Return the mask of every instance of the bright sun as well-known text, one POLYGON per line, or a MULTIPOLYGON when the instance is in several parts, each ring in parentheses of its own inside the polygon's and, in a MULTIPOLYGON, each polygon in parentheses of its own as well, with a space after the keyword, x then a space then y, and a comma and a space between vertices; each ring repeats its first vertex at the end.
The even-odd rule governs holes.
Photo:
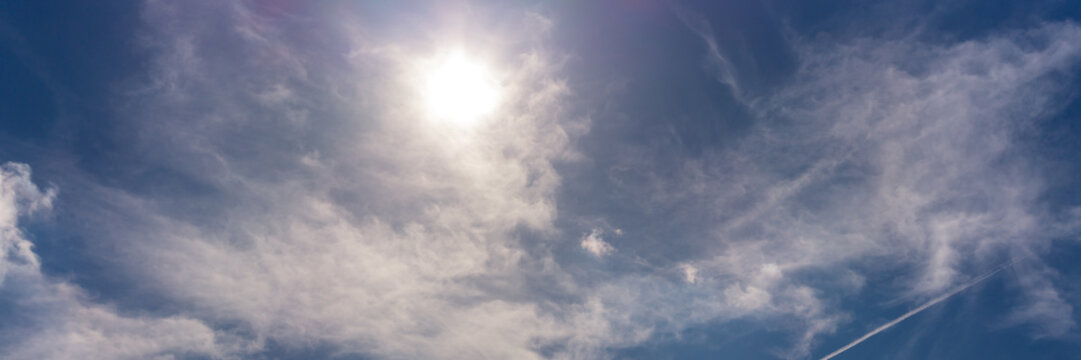
POLYGON ((472 125, 494 111, 500 100, 499 86, 493 75, 485 66, 465 56, 462 51, 454 51, 436 59, 426 71, 422 92, 427 110, 433 118, 460 126, 472 125))

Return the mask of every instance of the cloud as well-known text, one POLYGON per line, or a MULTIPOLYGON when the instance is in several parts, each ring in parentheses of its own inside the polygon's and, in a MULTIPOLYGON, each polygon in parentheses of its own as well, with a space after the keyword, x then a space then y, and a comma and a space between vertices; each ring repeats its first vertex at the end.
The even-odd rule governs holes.
POLYGON ((1061 276, 1048 266, 1040 263, 1025 263, 1017 275, 1016 286, 1021 292, 1019 306, 1001 321, 1002 325, 1010 326, 1029 325, 1034 336, 1038 338, 1058 338, 1069 336, 1071 331, 1076 329, 1077 325, 1074 319, 1074 306, 1066 300, 1064 294, 1053 282, 1061 276))
POLYGON ((27 272, 32 273, 37 272, 40 265, 39 260, 32 250, 32 243, 25 239, 17 225, 18 217, 49 209, 57 191, 53 188, 43 192, 29 180, 30 170, 26 164, 6 163, 0 166, 0 238, 0 248, 5 256, 0 257, 0 285, 3 284, 9 273, 15 274, 27 272))
MULTIPOLYGON (((622 167, 652 181, 641 187, 632 183, 626 192, 651 192, 638 206, 646 208, 699 208, 714 225, 715 241, 725 249, 717 255, 686 262, 711 275, 748 279, 765 260, 792 274, 805 270, 845 269, 872 258, 895 264, 916 264, 923 274, 907 281, 911 297, 925 299, 957 285, 969 268, 988 268, 1005 256, 1019 256, 1044 248, 1061 224, 1043 211, 1038 199, 1044 189, 1038 168, 1028 161, 1017 136, 1022 129, 1041 120, 1057 95, 1068 89, 1051 79, 1057 72, 1074 72, 1081 53, 1081 30, 1073 23, 1048 23, 1035 28, 962 43, 938 44, 911 39, 859 38, 844 42, 795 41, 803 65, 791 83, 771 95, 749 102, 758 122, 752 132, 729 149, 714 151, 686 163, 678 175, 657 174, 648 159, 630 159, 622 167)), ((1021 290, 1028 296, 1042 294, 1018 308, 1019 317, 1039 322, 1059 334, 1073 326, 1048 319, 1071 319, 1072 309, 1044 285, 1021 290)), ((728 289, 735 299, 752 297, 755 287, 734 285, 728 289)), ((1044 278, 1036 272, 1019 276, 1044 278)))
MULTIPOLYGON (((314 27, 263 14, 249 7, 200 3, 170 4, 151 2, 146 5, 147 41, 156 58, 149 75, 133 84, 123 99, 124 132, 136 139, 127 149, 182 179, 156 190, 104 189, 97 196, 116 212, 97 215, 94 224, 126 223, 107 240, 135 255, 107 265, 192 315, 238 326, 228 334, 254 342, 265 337, 286 348, 302 350, 325 345, 337 352, 391 358, 540 358, 540 345, 585 335, 573 319, 591 320, 581 304, 554 308, 530 289, 541 281, 571 287, 550 259, 525 253, 523 236, 556 236, 554 193, 560 181, 552 162, 574 160, 565 123, 574 126, 577 120, 565 118, 560 104, 570 91, 556 73, 562 59, 534 41, 546 27, 530 25, 542 18, 532 12, 501 20, 508 43, 478 41, 464 45, 473 54, 499 66, 493 72, 505 85, 504 103, 491 120, 473 129, 451 129, 430 121, 415 101, 413 63, 435 51, 426 44, 394 43, 392 36, 371 38, 365 16, 329 9, 319 17, 336 20, 314 27), (292 40, 291 36, 310 36, 331 42, 332 58, 317 44, 292 40), (199 201, 202 211, 188 211, 189 198, 211 193, 199 201), (203 33, 207 28, 228 29, 220 33, 203 33)), ((442 35, 422 27, 398 29, 418 37, 442 35)), ((556 288, 559 297, 570 291, 556 288)))
POLYGON ((680 268, 682 272, 684 280, 689 283, 696 283, 698 280, 698 269, 692 265, 688 264, 681 264, 680 268))
POLYGON ((933 299, 878 327, 853 341, 821 358, 821 360, 827 360, 833 358, 838 355, 859 344, 871 337, 894 326, 899 323, 967 289, 987 279, 1013 264, 1012 262, 995 269, 955 288, 933 299))
MULTIPOLYGON (((602 282, 568 270, 555 253, 565 234, 557 226, 556 191, 563 181, 554 164, 582 160, 572 145, 572 137, 587 130, 588 121, 575 118, 563 108, 573 92, 559 75, 563 57, 545 47, 541 27, 493 20, 503 40, 474 43, 476 55, 510 53, 491 58, 507 85, 506 103, 488 124, 466 132, 432 125, 413 104, 411 62, 430 53, 426 46, 370 35, 363 22, 328 8, 326 26, 310 27, 262 16, 245 7, 150 2, 147 7, 148 41, 158 58, 150 74, 122 97, 123 131, 134 139, 127 150, 177 176, 159 189, 100 189, 91 202, 107 202, 110 212, 97 212, 88 224, 110 225, 109 242, 135 255, 106 264, 193 317, 239 326, 223 333, 255 343, 263 337, 293 350, 325 345, 337 352, 391 358, 599 358, 610 348, 633 346, 659 333, 674 333, 692 325, 760 313, 819 321, 826 312, 805 287, 774 281, 768 266, 759 278, 705 280, 704 273, 687 280, 685 271, 663 265, 646 274, 604 274, 602 282), (322 48, 288 38, 293 30, 329 41, 342 57, 326 59, 322 48), (241 29, 203 34, 206 28, 241 29)), ((597 232, 569 244, 608 258, 619 255, 597 232)), ((419 38, 438 35, 408 27, 397 30, 419 38)))
MULTIPOLYGON (((820 334, 832 332, 845 318, 834 299, 862 289, 861 261, 920 266, 921 276, 907 284, 913 299, 935 296, 1004 253, 1028 251, 1042 241, 1047 218, 1036 209, 1041 183, 1015 148, 1016 123, 1033 121, 1059 89, 1045 78, 1076 63, 1081 36, 1075 24, 1056 24, 961 44, 927 44, 911 39, 858 39, 845 45, 796 39, 803 67, 787 86, 748 104, 756 124, 730 146, 663 169, 649 148, 630 153, 620 168, 647 181, 618 183, 638 210, 675 209, 690 216, 663 242, 692 249, 666 259, 646 258, 628 230, 617 253, 597 229, 582 238, 562 227, 558 193, 565 180, 557 165, 584 159, 573 144, 591 123, 568 111, 575 93, 561 73, 567 57, 552 49, 545 33, 559 22, 534 12, 478 10, 467 15, 429 16, 432 8, 413 8, 381 18, 328 4, 306 8, 302 15, 287 16, 245 3, 148 1, 144 6, 142 44, 152 57, 147 73, 126 83, 116 99, 118 151, 133 155, 140 171, 111 174, 110 185, 91 186, 71 195, 82 200, 78 217, 89 240, 126 253, 122 258, 97 252, 102 267, 129 277, 126 284, 165 300, 173 313, 131 318, 52 286, 39 285, 69 315, 16 347, 25 357, 50 355, 42 343, 98 336, 118 342, 75 343, 56 351, 130 351, 116 356, 191 354, 220 357, 266 351, 264 339, 294 351, 325 346, 337 354, 359 354, 382 358, 604 358, 609 350, 628 347, 694 326, 747 318, 783 324, 793 337, 781 357, 804 358, 820 334), (413 64, 440 46, 467 38, 471 53, 495 63, 508 99, 492 120, 466 132, 427 122, 415 101, 413 64), (570 264, 559 252, 568 249, 606 257, 604 266, 570 264), (814 271, 841 280, 814 280, 814 271)), ((1044 275, 1034 274, 1024 293, 1038 295, 1018 312, 1017 321, 1042 321, 1070 312, 1069 304, 1055 300, 1044 275)), ((739 86, 705 19, 681 12, 682 20, 707 43, 707 69, 739 96, 739 86)), ((53 196, 33 195, 28 210, 53 196)), ((9 247, 31 255, 28 243, 9 247)))
POLYGON ((604 240, 601 236, 602 232, 598 229, 594 229, 586 236, 582 239, 580 244, 581 248, 589 252, 595 256, 600 257, 607 255, 615 250, 611 245, 604 241, 604 240))
POLYGON ((7 359, 124 359, 144 358, 167 359, 184 355, 222 356, 222 348, 213 330, 200 321, 180 316, 166 317, 133 317, 120 315, 110 307, 90 302, 78 287, 62 280, 50 278, 42 273, 39 259, 33 250, 33 244, 25 238, 18 224, 18 218, 49 211, 57 192, 54 187, 43 191, 32 183, 29 165, 5 162, 0 168, 0 268, 0 298, 11 306, 10 324, 0 325, 0 349, 7 359))
POLYGON ((742 97, 742 92, 736 77, 736 70, 732 63, 723 55, 713 32, 713 28, 703 15, 697 14, 677 5, 673 5, 672 8, 674 12, 687 27, 705 43, 706 47, 706 53, 704 60, 706 69, 720 82, 730 87, 734 95, 737 99, 742 97))

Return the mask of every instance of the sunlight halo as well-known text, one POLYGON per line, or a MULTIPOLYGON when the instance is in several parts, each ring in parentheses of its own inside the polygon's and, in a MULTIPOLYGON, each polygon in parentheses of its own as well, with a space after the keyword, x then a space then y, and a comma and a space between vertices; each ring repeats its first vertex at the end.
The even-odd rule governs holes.
POLYGON ((468 57, 462 50, 455 50, 433 59, 424 70, 422 90, 423 101, 429 116, 438 121, 449 123, 458 126, 471 126, 492 113, 497 108, 501 96, 498 84, 490 69, 482 63, 468 57))

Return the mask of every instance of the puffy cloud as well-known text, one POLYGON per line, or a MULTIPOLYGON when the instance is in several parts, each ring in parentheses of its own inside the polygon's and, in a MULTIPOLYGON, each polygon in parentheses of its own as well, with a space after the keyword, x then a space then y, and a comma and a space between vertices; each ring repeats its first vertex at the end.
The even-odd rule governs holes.
POLYGON ((680 267, 684 280, 689 283, 696 283, 698 280, 698 269, 692 265, 688 264, 681 264, 680 267))
POLYGON ((18 218, 36 212, 49 209, 56 193, 55 187, 43 192, 29 180, 30 170, 26 164, 6 163, 0 166, 0 249, 4 256, 0 257, 0 285, 2 285, 10 272, 13 276, 25 273, 35 274, 40 266, 39 260, 32 250, 32 243, 25 239, 18 227, 18 218))
POLYGON ((581 240, 580 244, 581 248, 598 257, 602 257, 616 250, 601 237, 602 233, 600 229, 594 229, 586 236, 581 240))

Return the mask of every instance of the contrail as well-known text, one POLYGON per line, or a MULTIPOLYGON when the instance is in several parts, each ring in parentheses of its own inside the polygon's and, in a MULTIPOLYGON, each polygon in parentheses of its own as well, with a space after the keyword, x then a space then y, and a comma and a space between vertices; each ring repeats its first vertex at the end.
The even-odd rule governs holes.
POLYGON ((1018 259, 1016 259, 991 271, 966 283, 957 287, 950 291, 933 299, 889 322, 876 328, 870 332, 855 340, 841 348, 821 358, 820 360, 828 360, 853 347, 873 336, 922 311, 974 285, 983 281, 1015 263, 1018 259))

